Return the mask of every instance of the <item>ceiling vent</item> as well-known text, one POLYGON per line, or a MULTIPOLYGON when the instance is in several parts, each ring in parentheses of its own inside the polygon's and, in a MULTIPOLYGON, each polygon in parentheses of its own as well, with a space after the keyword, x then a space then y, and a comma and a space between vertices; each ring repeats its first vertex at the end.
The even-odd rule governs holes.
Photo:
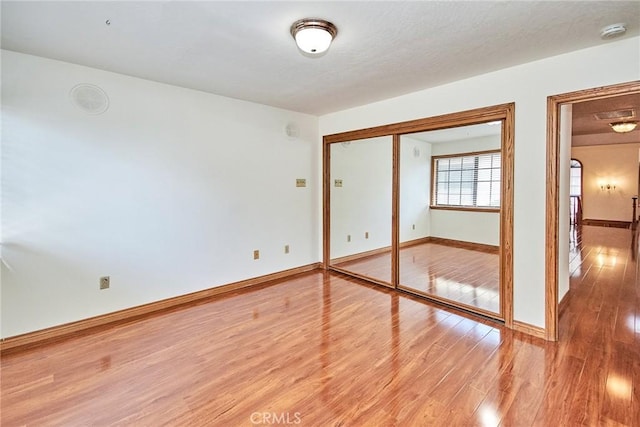
POLYGON ((73 104, 80 109, 91 115, 96 115, 104 113, 109 108, 109 99, 107 95, 100 87, 89 84, 79 84, 70 89, 70 97, 73 104))
POLYGON ((622 120, 636 117, 634 109, 625 109, 621 110, 605 112, 595 113, 594 116, 597 120, 604 120, 608 121, 615 120, 622 120))

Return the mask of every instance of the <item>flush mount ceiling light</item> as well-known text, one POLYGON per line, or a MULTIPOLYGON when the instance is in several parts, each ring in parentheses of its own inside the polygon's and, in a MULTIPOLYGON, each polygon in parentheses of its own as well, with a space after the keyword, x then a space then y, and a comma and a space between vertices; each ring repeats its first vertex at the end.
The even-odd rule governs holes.
POLYGON ((614 131, 618 133, 625 133, 633 131, 637 126, 638 122, 636 121, 630 121, 626 122, 622 122, 610 123, 610 125, 613 130, 614 131))
POLYGON ((330 22, 321 19, 311 18, 304 18, 293 23, 290 29, 291 34, 295 40, 298 47, 304 53, 314 56, 318 56, 327 51, 331 43, 337 34, 337 29, 335 25, 330 22))
POLYGON ((603 27, 600 32, 600 37, 605 40, 611 39, 623 35, 626 31, 626 24, 622 23, 618 23, 603 27))

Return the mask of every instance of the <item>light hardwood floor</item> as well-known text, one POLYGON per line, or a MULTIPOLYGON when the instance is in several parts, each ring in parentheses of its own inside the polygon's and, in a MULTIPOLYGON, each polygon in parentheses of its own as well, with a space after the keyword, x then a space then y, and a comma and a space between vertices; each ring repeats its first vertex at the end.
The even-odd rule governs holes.
POLYGON ((327 426, 578 426, 640 425, 640 295, 630 230, 584 227, 574 254, 571 296, 560 322, 560 343, 550 343, 521 334, 486 320, 479 320, 394 291, 369 285, 336 274, 313 272, 273 285, 237 292, 192 306, 49 345, 3 355, 1 370, 1 421, 2 427, 27 425, 48 426, 158 425, 221 426, 282 425, 327 426))
POLYGON ((500 267, 498 254, 460 248, 437 244, 428 243, 404 248, 400 252, 400 283, 405 286, 438 297, 496 313, 500 311, 500 297, 499 293, 500 267))
MULTIPOLYGON (((453 302, 457 302, 491 312, 500 313, 499 279, 500 263, 498 254, 433 243, 421 243, 400 249, 400 285, 453 302)), ((390 283, 391 279, 391 253, 387 252, 336 264, 336 266, 348 271, 390 283)))

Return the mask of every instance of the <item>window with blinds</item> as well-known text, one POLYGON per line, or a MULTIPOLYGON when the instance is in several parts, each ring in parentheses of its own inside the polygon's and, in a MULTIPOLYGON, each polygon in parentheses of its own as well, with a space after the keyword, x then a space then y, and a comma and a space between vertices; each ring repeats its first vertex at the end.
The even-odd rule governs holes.
POLYGON ((571 158, 570 169, 570 196, 581 196, 582 188, 582 164, 577 160, 571 158))
POLYGON ((451 156, 433 156, 433 163, 434 179, 432 205, 443 207, 488 208, 499 208, 501 193, 501 157, 500 150, 480 153, 466 154, 451 156))

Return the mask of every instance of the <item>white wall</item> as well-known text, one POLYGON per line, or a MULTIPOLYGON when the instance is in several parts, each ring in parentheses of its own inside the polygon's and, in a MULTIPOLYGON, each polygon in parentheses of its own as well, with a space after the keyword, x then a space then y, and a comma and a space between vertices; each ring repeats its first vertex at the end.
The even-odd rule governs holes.
POLYGON ((367 105, 320 117, 320 135, 326 135, 335 133, 510 102, 516 102, 515 124, 514 279, 514 315, 516 320, 543 327, 545 315, 545 200, 546 178, 546 110, 547 96, 640 79, 640 38, 635 37, 611 42, 604 42, 599 46, 545 59, 367 105))
POLYGON ((431 212, 431 236, 448 239, 482 244, 496 246, 500 245, 500 217, 499 212, 468 212, 460 210, 443 210, 433 209, 431 212))
POLYGON ((638 194, 638 154, 640 147, 640 141, 632 144, 620 144, 601 146, 572 147, 571 152, 572 157, 582 162, 583 186, 583 218, 588 219, 622 221, 631 221, 632 215, 632 197, 638 194), (607 183, 615 184, 616 188, 608 191, 600 189, 602 185, 607 183))
POLYGON ((355 141, 345 144, 331 144, 331 239, 330 243, 331 259, 389 246, 391 242, 392 182, 392 137, 382 137, 355 141), (335 187, 335 179, 341 179, 343 187, 335 187), (369 237, 365 239, 365 233, 369 233, 369 237), (347 241, 347 235, 351 236, 351 240, 347 241))
MULTIPOLYGON (((559 152, 559 187, 558 191, 559 207, 558 232, 560 236, 569 236, 570 230, 570 172, 572 132, 572 104, 560 105, 559 152)), ((569 263, 570 259, 568 238, 559 238, 558 243, 558 301, 559 303, 569 290, 570 284, 570 278, 569 263)))
POLYGON ((431 212, 429 208, 431 187, 431 153, 432 145, 428 142, 417 140, 405 135, 400 140, 400 199, 399 230, 401 242, 419 239, 431 235, 430 224, 430 218, 431 212))
POLYGON ((321 242, 321 155, 317 136, 516 101, 515 145, 514 304, 516 320, 544 327, 546 98, 550 95, 640 79, 640 38, 633 37, 479 76, 321 117, 318 122, 314 117, 36 57, 2 51, 2 338, 321 260, 321 242), (111 97, 111 108, 101 116, 87 116, 69 103, 68 92, 77 83, 96 83, 111 97), (299 124, 301 137, 291 141, 282 131, 290 120, 299 124), (111 275, 112 289, 98 292, 98 276, 111 275), (295 188, 295 178, 307 178, 307 188, 295 188), (252 250, 261 249, 262 259, 253 262, 252 250), (291 244, 291 254, 284 256, 282 245, 291 244))
POLYGON ((501 135, 490 135, 488 136, 484 136, 459 140, 444 142, 433 144, 432 153, 433 156, 440 156, 454 154, 461 154, 484 151, 497 150, 501 149, 501 135))
POLYGON ((318 121, 315 117, 32 56, 2 50, 2 229, 2 338, 319 261, 320 199, 318 121), (110 109, 102 115, 88 115, 70 103, 69 90, 78 83, 91 83, 102 87, 110 97, 110 109), (297 139, 289 139, 283 131, 288 122, 296 122, 301 132, 297 139), (98 277, 110 274, 111 290, 98 290, 98 277), (307 178, 307 188, 296 188, 296 178, 307 178), (261 259, 253 261, 252 250, 261 250, 261 259), (285 244, 290 244, 291 253, 284 255, 285 244))

